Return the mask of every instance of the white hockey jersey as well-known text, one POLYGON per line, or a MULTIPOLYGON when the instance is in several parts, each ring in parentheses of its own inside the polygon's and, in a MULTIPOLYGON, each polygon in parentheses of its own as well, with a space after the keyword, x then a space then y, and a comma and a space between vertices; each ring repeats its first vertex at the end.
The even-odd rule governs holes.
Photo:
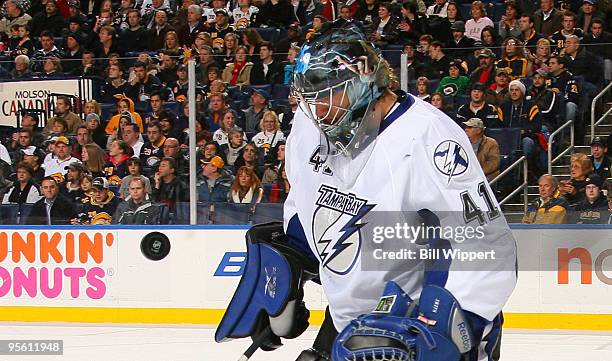
MULTIPOLYGON (((442 283, 458 300, 463 308, 491 321, 498 314, 516 285, 516 248, 515 241, 492 193, 464 131, 445 115, 430 105, 411 96, 407 96, 406 100, 394 108, 383 122, 385 128, 380 131, 371 154, 353 186, 346 190, 318 160, 319 131, 300 109, 296 114, 293 126, 286 145, 286 170, 291 187, 284 209, 285 230, 298 224, 302 227, 310 249, 320 263, 320 277, 336 329, 341 330, 353 319, 374 309, 387 281, 394 280, 414 299, 418 298, 425 278, 423 261, 408 261, 399 268, 389 271, 362 270, 362 254, 366 240, 357 225, 366 213, 384 211, 416 211, 428 208, 433 214, 452 211, 452 215, 440 220, 441 226, 448 225, 460 226, 485 224, 484 237, 464 240, 460 246, 463 251, 494 251, 497 260, 494 266, 481 270, 464 262, 452 261, 442 283)), ((460 245, 451 239, 451 247, 460 245)))

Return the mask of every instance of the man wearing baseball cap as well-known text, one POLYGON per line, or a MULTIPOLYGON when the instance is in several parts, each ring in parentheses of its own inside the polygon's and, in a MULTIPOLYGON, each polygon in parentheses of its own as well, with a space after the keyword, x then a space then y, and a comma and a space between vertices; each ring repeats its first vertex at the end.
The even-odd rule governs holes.
POLYGON ((225 35, 234 31, 229 25, 229 15, 225 8, 215 9, 215 20, 214 25, 210 27, 210 32, 213 48, 217 48, 222 50, 224 47, 224 39, 225 35))
POLYGON ((450 27, 452 38, 452 42, 449 46, 449 48, 453 48, 453 50, 449 50, 448 55, 455 59, 465 59, 469 55, 473 48, 476 40, 472 38, 465 35, 465 23, 460 20, 453 22, 450 27))
POLYGON ((596 136, 598 137, 594 137, 590 145, 591 149, 591 153, 590 157, 593 164, 594 172, 604 179, 612 177, 611 170, 612 167, 610 159, 607 154, 608 149, 606 141, 602 137, 596 136))
POLYGON ((60 136, 58 137, 54 137, 54 143, 53 156, 46 161, 43 165, 43 167, 45 170, 45 176, 50 176, 56 174, 65 175, 67 171, 67 166, 75 162, 80 163, 81 161, 76 158, 71 156, 71 151, 70 142, 68 138, 64 136, 60 136))
POLYGON ((225 164, 221 157, 217 156, 213 156, 210 160, 202 162, 202 171, 197 182, 198 200, 200 202, 226 202, 228 198, 228 194, 233 180, 231 175, 227 172, 223 171, 225 164))
POLYGON ((22 161, 27 164, 32 168, 33 172, 33 178, 38 185, 43 178, 45 171, 40 165, 43 154, 41 150, 34 146, 30 146, 20 150, 23 156, 22 161))
POLYGON ((87 197, 82 200, 81 212, 78 218, 71 220, 71 223, 76 224, 110 224, 112 220, 112 217, 120 201, 110 189, 109 191, 109 183, 107 179, 102 177, 97 177, 93 179, 92 184, 93 193, 92 197, 87 197))
POLYGON ((477 118, 471 118, 463 123, 464 129, 469 139, 480 165, 489 181, 495 178, 499 174, 500 156, 499 146, 495 139, 485 136, 484 131, 485 127, 481 119, 477 118))
POLYGON ((495 55, 489 48, 480 49, 476 54, 479 62, 479 66, 471 73, 470 78, 470 83, 475 83, 477 82, 483 84, 488 88, 495 80, 495 71, 494 67, 495 59, 495 55))
POLYGON ((573 207, 570 208, 570 223, 583 224, 598 224, 605 223, 609 217, 607 198, 603 195, 602 190, 604 179, 594 172, 585 179, 585 199, 573 207))
POLYGON ((442 78, 435 92, 441 93, 446 96, 464 95, 468 84, 469 80, 466 76, 462 75, 463 70, 461 60, 457 59, 449 63, 448 76, 442 78))

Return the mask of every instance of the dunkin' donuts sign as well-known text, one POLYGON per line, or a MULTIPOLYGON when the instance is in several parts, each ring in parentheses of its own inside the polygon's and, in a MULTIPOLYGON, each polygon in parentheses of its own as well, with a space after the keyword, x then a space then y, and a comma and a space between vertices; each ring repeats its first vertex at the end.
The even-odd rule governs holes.
POLYGON ((116 254, 116 242, 114 234, 109 232, 35 231, 2 231, 0 235, 0 298, 37 299, 103 299, 107 291, 107 277, 111 276, 116 265, 116 258, 109 253, 116 254))

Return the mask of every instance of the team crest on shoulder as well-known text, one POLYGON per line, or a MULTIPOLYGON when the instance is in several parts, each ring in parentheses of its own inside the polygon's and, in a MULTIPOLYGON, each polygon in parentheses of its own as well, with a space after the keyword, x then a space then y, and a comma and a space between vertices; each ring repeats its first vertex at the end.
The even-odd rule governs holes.
POLYGON ((469 161, 468 155, 464 148, 458 143, 452 140, 445 140, 438 145, 434 151, 433 160, 435 166, 438 171, 448 177, 448 183, 450 183, 451 179, 464 173, 468 168, 469 161))
POLYGON ((355 265, 361 249, 361 235, 360 230, 365 224, 361 219, 376 206, 352 193, 344 193, 333 187, 323 184, 318 191, 319 196, 316 201, 317 206, 312 217, 312 232, 317 252, 323 266, 332 272, 341 275, 349 273, 355 265))

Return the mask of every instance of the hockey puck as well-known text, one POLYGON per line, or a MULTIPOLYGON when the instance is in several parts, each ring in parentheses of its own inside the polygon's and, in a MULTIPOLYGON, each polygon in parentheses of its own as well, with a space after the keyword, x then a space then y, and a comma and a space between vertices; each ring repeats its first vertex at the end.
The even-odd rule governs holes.
POLYGON ((169 254, 171 247, 170 241, 166 235, 162 233, 158 232, 152 232, 143 237, 140 245, 141 251, 146 258, 153 261, 158 261, 163 259, 169 254))

